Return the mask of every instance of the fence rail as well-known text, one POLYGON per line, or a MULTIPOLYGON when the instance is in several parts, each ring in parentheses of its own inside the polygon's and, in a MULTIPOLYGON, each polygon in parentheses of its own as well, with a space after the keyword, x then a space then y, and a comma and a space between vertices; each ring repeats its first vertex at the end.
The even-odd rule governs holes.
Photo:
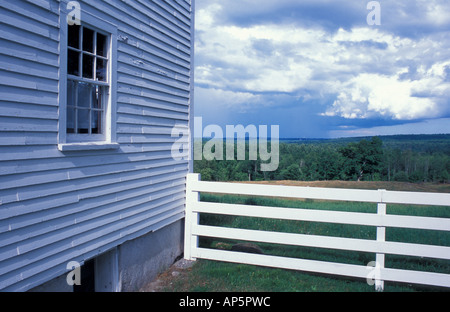
POLYGON ((384 281, 391 281, 447 287, 450 287, 450 275, 448 274, 385 268, 385 254, 411 256, 450 260, 450 247, 386 241, 385 236, 386 227, 390 227, 444 231, 450 231, 450 219, 386 214, 386 204, 404 204, 450 206, 450 194, 434 193, 397 192, 382 190, 362 190, 283 186, 230 183, 200 181, 200 174, 189 174, 187 180, 185 239, 185 258, 191 260, 206 259, 273 267, 311 272, 373 279, 377 290, 384 289, 384 281), (288 220, 319 222, 371 226, 377 227, 376 240, 360 239, 240 229, 199 225, 199 213, 204 213, 288 220), (203 248, 198 247, 198 240, 200 236, 277 244, 376 253, 374 267, 322 261, 301 259, 203 248), (377 203, 377 213, 368 213, 256 206, 201 202, 198 195, 203 192, 212 193, 325 200, 366 202, 377 203))

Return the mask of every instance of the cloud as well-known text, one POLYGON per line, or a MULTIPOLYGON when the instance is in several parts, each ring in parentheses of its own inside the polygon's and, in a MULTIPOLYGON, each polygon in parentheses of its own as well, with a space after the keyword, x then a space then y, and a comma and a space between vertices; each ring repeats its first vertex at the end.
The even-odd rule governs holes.
MULTIPOLYGON (((365 22, 365 18, 366 10, 365 3, 357 2, 352 3, 346 0, 301 0, 303 1, 291 0, 264 1, 258 0, 222 1, 206 0, 210 3, 220 3, 223 8, 222 14, 217 17, 217 22, 223 25, 236 25, 240 27, 251 27, 257 25, 274 23, 277 24, 294 24, 311 28, 326 28, 331 30, 341 27, 350 27, 352 24, 365 22)), ((200 0, 201 6, 206 5, 205 0, 200 0)))
MULTIPOLYGON (((272 24, 294 24, 300 27, 318 28, 333 32, 341 28, 348 30, 357 27, 366 26, 366 18, 369 11, 366 4, 370 1, 326 0, 279 0, 275 1, 269 0, 241 0, 237 1, 229 0, 224 1, 214 0, 197 0, 197 6, 202 8, 219 5, 221 9, 215 16, 215 23, 222 25, 233 25, 241 27, 251 27, 255 25, 272 24)), ((382 28, 393 34, 414 38, 418 38, 436 31, 450 31, 450 3, 446 0, 399 0, 393 1, 379 0, 381 8, 382 28)))
POLYGON ((217 27, 200 36, 201 43, 196 46, 196 51, 198 55, 196 72, 197 82, 223 88, 233 88, 249 90, 256 92, 292 92, 303 85, 308 81, 311 71, 305 59, 300 50, 302 42, 307 45, 311 40, 311 33, 274 25, 265 25, 248 28, 241 28, 234 26, 225 26, 217 27))
POLYGON ((362 74, 347 82, 347 86, 344 87, 333 104, 324 115, 329 116, 333 116, 337 115, 342 117, 351 119, 360 118, 370 118, 383 117, 401 120, 408 120, 422 118, 427 118, 439 116, 439 111, 436 103, 431 98, 417 97, 412 95, 415 88, 421 87, 422 81, 415 82, 398 80, 398 77, 393 76, 389 77, 373 74, 362 74))
POLYGON ((448 13, 450 10, 450 3, 445 0, 417 0, 413 1, 407 0, 399 1, 381 1, 383 16, 383 25, 389 31, 398 35, 413 38, 422 38, 432 33, 450 31, 450 17, 448 13))
POLYGON ((368 128, 342 127, 338 130, 332 130, 329 134, 331 138, 348 137, 360 137, 367 136, 388 135, 411 134, 441 134, 450 133, 450 118, 444 118, 440 119, 429 119, 417 122, 400 124, 398 125, 381 126, 368 128))
POLYGON ((214 99, 216 107, 223 109, 232 107, 240 112, 253 113, 265 108, 314 105, 314 109, 308 110, 324 118, 344 118, 356 124, 356 120, 414 120, 426 118, 441 118, 450 116, 450 17, 445 13, 450 11, 450 2, 440 0, 432 1, 381 1, 382 26, 371 27, 366 24, 367 9, 365 1, 329 0, 314 0, 296 1, 292 0, 266 1, 247 0, 237 1, 197 0, 195 78, 200 95, 198 105, 207 105, 207 98, 214 99))
POLYGON ((197 101, 203 104, 203 106, 210 107, 214 109, 224 109, 235 112, 244 113, 251 109, 257 107, 261 107, 262 103, 261 96, 246 92, 231 91, 213 88, 207 88, 197 87, 195 95, 197 101))

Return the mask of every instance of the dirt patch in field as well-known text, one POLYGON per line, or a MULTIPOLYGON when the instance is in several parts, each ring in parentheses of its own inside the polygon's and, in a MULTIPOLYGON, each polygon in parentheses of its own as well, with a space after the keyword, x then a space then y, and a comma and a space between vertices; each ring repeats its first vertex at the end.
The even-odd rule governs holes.
POLYGON ((426 192, 431 192, 450 193, 450 184, 426 183, 389 182, 385 181, 363 181, 359 182, 355 181, 300 181, 283 180, 279 181, 253 181, 239 182, 242 183, 249 183, 260 184, 275 185, 298 186, 320 187, 327 188, 365 189, 375 190, 382 189, 396 191, 426 192))
POLYGON ((179 280, 185 277, 190 271, 195 262, 182 259, 176 262, 167 270, 158 276, 153 282, 149 283, 140 289, 139 292, 158 292, 171 291, 172 286, 175 280, 179 280))

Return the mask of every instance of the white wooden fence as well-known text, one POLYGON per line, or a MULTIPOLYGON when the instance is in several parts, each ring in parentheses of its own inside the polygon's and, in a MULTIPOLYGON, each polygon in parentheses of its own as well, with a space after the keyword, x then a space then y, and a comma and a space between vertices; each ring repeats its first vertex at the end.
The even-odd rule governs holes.
POLYGON ((385 241, 385 228, 391 227, 445 231, 450 231, 450 218, 444 218, 392 215, 386 213, 386 204, 408 204, 450 206, 450 194, 444 193, 401 192, 381 190, 334 189, 324 188, 213 182, 200 181, 200 174, 189 174, 187 180, 186 220, 185 231, 185 259, 194 260, 198 258, 256 265, 361 278, 373 281, 377 290, 383 290, 385 281, 391 281, 447 287, 450 287, 450 274, 394 269, 385 267, 385 254, 423 257, 450 260, 450 247, 385 241), (199 225, 199 213, 204 213, 304 221, 373 226, 377 228, 376 240, 346 238, 250 230, 199 225), (204 248, 198 247, 198 240, 200 236, 256 242, 367 252, 376 253, 375 266, 367 266, 301 259, 204 248), (200 192, 211 193, 231 194, 342 201, 370 202, 378 205, 377 213, 343 212, 306 209, 270 207, 201 202, 198 197, 200 192))

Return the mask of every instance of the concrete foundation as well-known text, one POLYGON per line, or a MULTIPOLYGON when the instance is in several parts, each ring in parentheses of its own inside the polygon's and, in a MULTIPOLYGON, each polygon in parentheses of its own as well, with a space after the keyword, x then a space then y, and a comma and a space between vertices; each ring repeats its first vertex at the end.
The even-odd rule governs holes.
POLYGON ((163 272, 168 269, 175 259, 183 253, 184 227, 184 219, 156 232, 126 243, 119 247, 119 264, 121 291, 126 292, 137 291, 142 287, 156 278, 158 274, 163 272))

